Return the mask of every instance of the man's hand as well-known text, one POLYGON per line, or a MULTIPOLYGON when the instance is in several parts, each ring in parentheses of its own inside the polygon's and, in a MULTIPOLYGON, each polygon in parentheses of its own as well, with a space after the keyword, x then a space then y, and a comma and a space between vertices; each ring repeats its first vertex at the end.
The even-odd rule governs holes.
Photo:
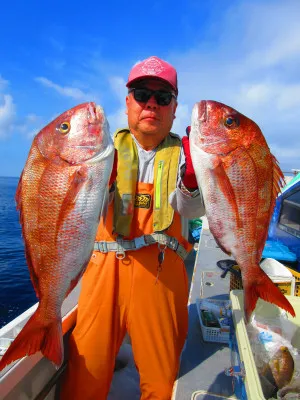
POLYGON ((111 174, 109 182, 109 188, 115 182, 117 175, 117 171, 118 157, 118 153, 116 149, 115 148, 114 159, 114 160, 111 174))
POLYGON ((185 156, 185 172, 182 178, 181 177, 184 186, 188 189, 190 190, 194 190, 198 189, 198 186, 193 166, 190 152, 189 137, 190 130, 190 126, 189 125, 186 129, 187 136, 182 137, 182 143, 185 156))

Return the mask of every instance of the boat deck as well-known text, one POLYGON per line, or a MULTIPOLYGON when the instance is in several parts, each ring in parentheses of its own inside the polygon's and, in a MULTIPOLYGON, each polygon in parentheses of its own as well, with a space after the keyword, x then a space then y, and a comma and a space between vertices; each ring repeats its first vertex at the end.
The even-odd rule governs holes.
MULTIPOLYGON (((203 340, 196 304, 196 298, 210 298, 220 300, 229 300, 229 273, 225 278, 221 278, 222 271, 217 266, 217 261, 229 258, 218 247, 205 222, 204 223, 199 244, 199 250, 191 252, 186 262, 186 266, 190 285, 189 310, 189 329, 186 344, 182 354, 179 373, 174 388, 172 400, 219 400, 231 398, 235 400, 232 383, 232 378, 225 375, 224 370, 231 366, 231 353, 228 345, 221 343, 210 343, 203 340)), ((128 343, 124 343, 117 358, 129 360, 127 366, 119 371, 115 372, 108 400, 138 400, 140 396, 138 374, 134 365, 131 347, 128 343)))
POLYGON ((194 271, 191 286, 189 302, 189 330, 185 348, 182 354, 180 368, 177 382, 174 389, 173 400, 217 400, 231 398, 235 398, 233 394, 232 378, 225 375, 224 369, 230 367, 231 363, 231 356, 228 344, 204 342, 202 334, 196 304, 196 298, 209 298, 219 300, 229 300, 229 273, 223 280, 220 276, 222 272, 217 265, 217 261, 229 258, 219 248, 209 230, 204 224, 201 235, 199 246, 199 250, 196 257, 194 271))

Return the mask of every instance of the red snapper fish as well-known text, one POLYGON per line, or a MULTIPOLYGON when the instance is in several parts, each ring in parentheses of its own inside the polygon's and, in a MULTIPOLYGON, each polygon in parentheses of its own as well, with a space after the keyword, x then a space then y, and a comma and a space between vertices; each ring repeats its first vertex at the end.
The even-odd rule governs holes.
POLYGON ((282 186, 283 174, 279 167, 276 159, 271 153, 264 137, 257 124, 231 107, 215 101, 201 101, 193 107, 190 140, 191 156, 198 184, 202 191, 209 227, 217 243, 224 252, 234 257, 241 269, 244 292, 244 308, 246 320, 249 321, 250 316, 256 305, 258 298, 273 303, 289 312, 294 317, 295 312, 292 306, 259 265, 267 236, 269 223, 271 218, 276 198, 282 186))
POLYGON ((26 257, 32 283, 39 301, 38 308, 7 350, 0 362, 0 370, 13 361, 39 351, 59 367, 63 362, 63 349, 61 315, 61 306, 66 296, 77 284, 91 257, 99 219, 106 209, 108 196, 108 182, 110 177, 114 155, 114 149, 103 108, 91 102, 79 105, 65 112, 40 131, 34 139, 24 168, 19 181, 16 196, 17 208, 20 212, 20 219, 25 246, 26 257))

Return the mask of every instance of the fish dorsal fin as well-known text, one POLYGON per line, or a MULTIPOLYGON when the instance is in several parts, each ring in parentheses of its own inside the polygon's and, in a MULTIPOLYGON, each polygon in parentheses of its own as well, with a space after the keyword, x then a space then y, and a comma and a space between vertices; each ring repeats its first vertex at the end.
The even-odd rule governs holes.
MULTIPOLYGON (((272 183, 272 191, 271 196, 269 200, 269 213, 265 220, 268 225, 271 219, 278 194, 281 192, 281 188, 283 187, 285 182, 283 173, 279 167, 277 159, 270 153, 271 157, 273 178, 272 183)), ((257 262, 260 263, 261 255, 263 251, 268 234, 268 229, 264 230, 264 234, 259 237, 258 246, 258 257, 257 262)))
POLYGON ((276 199, 282 188, 284 187, 285 183, 284 175, 279 166, 278 160, 272 155, 273 169, 273 195, 274 203, 276 199))
MULTIPOLYGON (((22 190, 22 180, 24 171, 22 171, 21 176, 20 176, 16 192, 15 197, 17 211, 18 209, 21 213, 22 205, 22 200, 21 196, 22 190)), ((20 218, 22 217, 20 213, 20 218)))
POLYGON ((273 213, 274 208, 277 196, 281 191, 285 184, 284 176, 279 166, 278 161, 271 153, 273 168, 273 184, 271 201, 270 205, 270 209, 269 220, 270 220, 273 213))
POLYGON ((29 248, 24 231, 24 219, 23 215, 24 211, 23 209, 22 194, 22 185, 24 172, 23 170, 18 183, 18 184, 15 196, 16 206, 16 207, 20 214, 19 213, 19 218, 22 229, 23 237, 25 244, 25 255, 32 284, 34 288, 37 297, 40 298, 39 285, 38 275, 36 273, 34 268, 34 264, 30 254, 29 248))

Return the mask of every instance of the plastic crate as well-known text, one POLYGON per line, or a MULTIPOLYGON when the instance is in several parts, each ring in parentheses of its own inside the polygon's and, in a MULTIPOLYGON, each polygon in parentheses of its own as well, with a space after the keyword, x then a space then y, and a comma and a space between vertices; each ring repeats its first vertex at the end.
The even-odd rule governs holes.
MULTIPOLYGON (((293 277, 289 278, 282 278, 275 276, 268 275, 274 283, 280 290, 284 295, 291 295, 300 296, 300 273, 295 272, 291 269, 284 266, 287 269, 292 273, 293 277), (297 284, 297 282, 296 275, 299 275, 299 280, 297 284)), ((243 290, 242 279, 236 274, 230 272, 230 290, 243 290)), ((238 265, 231 268, 237 271, 241 271, 238 265)), ((274 261, 278 263, 275 259, 274 261)))
POLYGON ((294 296, 296 296, 300 297, 300 272, 298 272, 294 270, 291 268, 287 267, 291 273, 292 273, 295 278, 295 289, 294 296))
MULTIPOLYGON (((236 340, 238 345, 239 361, 241 364, 238 369, 242 368, 245 373, 242 382, 245 387, 246 394, 248 400, 265 400, 262 389, 258 372, 255 363, 244 320, 244 303, 243 305, 244 293, 240 290, 235 290, 230 292, 230 297, 232 304, 232 312, 234 329, 236 340)), ((296 317, 294 318, 287 314, 287 318, 299 327, 292 340, 292 345, 300 350, 300 337, 299 333, 300 329, 300 297, 286 296, 288 300, 292 305, 296 313, 296 317)), ((261 315, 267 316, 278 313, 278 307, 275 305, 259 299, 255 311, 261 315)))
MULTIPOLYGON (((201 306, 202 300, 198 298, 196 300, 196 305, 200 323, 200 325, 204 341, 207 342, 229 343, 230 329, 230 325, 223 325, 220 323, 221 328, 213 327, 208 327, 204 325, 201 314, 201 310, 206 309, 201 306)), ((228 305, 229 301, 223 300, 205 299, 221 307, 228 305)), ((220 322, 220 318, 218 318, 220 322)))
MULTIPOLYGON (((237 289, 238 290, 242 290, 243 288, 242 281, 241 277, 231 272, 230 273, 230 291, 233 290, 237 289)), ((238 265, 233 265, 235 266, 230 267, 239 272, 240 272, 240 269, 238 265)))

